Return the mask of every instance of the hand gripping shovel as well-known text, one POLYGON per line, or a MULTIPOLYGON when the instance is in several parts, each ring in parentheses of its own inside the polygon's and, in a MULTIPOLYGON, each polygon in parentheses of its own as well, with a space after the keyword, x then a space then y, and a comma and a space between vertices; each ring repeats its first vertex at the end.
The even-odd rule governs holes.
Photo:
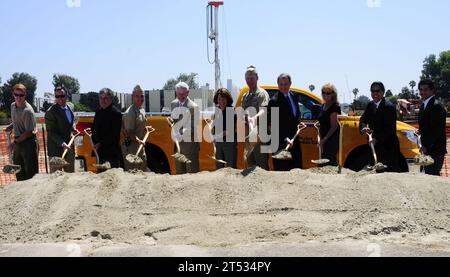
MULTIPOLYGON (((67 154, 69 150, 69 149, 65 149, 61 157, 52 157, 50 160, 50 164, 54 167, 58 169, 62 169, 68 165, 70 165, 64 159, 67 154)), ((77 130, 76 129, 76 134, 71 133, 71 138, 68 145, 69 148, 71 147, 75 139, 81 133, 77 130)))
POLYGON ((372 134, 374 132, 370 131, 366 133, 368 134, 369 140, 369 144, 372 151, 373 156, 374 160, 374 166, 366 166, 366 170, 371 171, 373 170, 378 171, 384 170, 388 167, 387 166, 383 164, 378 162, 377 153, 376 155, 375 147, 372 134))
POLYGON ((324 165, 330 162, 328 159, 322 159, 322 150, 320 146, 321 142, 320 131, 320 123, 318 122, 314 124, 314 126, 317 130, 318 136, 317 135, 318 141, 318 151, 319 159, 317 160, 313 160, 311 161, 312 163, 320 166, 320 165, 324 165))
POLYGON ((14 165, 12 161, 12 151, 11 136, 11 132, 7 132, 8 151, 9 164, 3 167, 3 172, 7 174, 16 174, 20 172, 21 170, 21 166, 19 165, 14 165))
POLYGON ((95 147, 94 143, 92 139, 92 130, 89 128, 88 128, 84 130, 85 135, 88 136, 90 142, 93 149, 94 153, 96 157, 96 164, 94 164, 94 167, 96 167, 98 171, 105 171, 111 169, 111 164, 108 162, 106 162, 102 164, 100 164, 100 159, 97 151, 95 147))
MULTIPOLYGON (((219 163, 221 163, 225 165, 226 167, 227 163, 228 162, 221 160, 217 159, 216 156, 216 147, 214 143, 213 144, 213 156, 208 155, 208 159, 209 158, 219 163)), ((204 119, 208 127, 209 131, 212 137, 212 122, 207 120, 208 119, 204 119)))
POLYGON ((298 130, 294 137, 292 139, 286 138, 287 143, 288 141, 286 148, 280 151, 271 157, 274 159, 281 160, 292 160, 293 158, 291 153, 289 150, 292 148, 295 141, 301 132, 303 130, 308 127, 305 125, 301 125, 301 123, 298 127, 298 130))
POLYGON ((420 149, 420 153, 419 155, 415 157, 415 164, 421 166, 429 166, 433 164, 434 164, 434 160, 431 156, 423 154, 423 148, 421 139, 421 135, 417 132, 415 132, 415 134, 418 138, 418 145, 420 149))
MULTIPOLYGON (((135 155, 131 154, 129 154, 126 156, 126 160, 135 167, 140 167, 144 162, 139 156, 139 155, 144 148, 144 145, 141 144, 138 149, 136 154, 135 155)), ((146 126, 146 134, 143 139, 144 142, 146 142, 150 134, 154 132, 156 130, 151 126, 146 126)))
MULTIPOLYGON (((173 154, 172 157, 174 157, 175 160, 181 163, 183 163, 190 164, 191 162, 185 155, 181 154, 180 146, 178 141, 176 138, 175 141, 174 140, 177 149, 177 153, 173 154)), ((168 117, 167 116, 167 121, 171 128, 173 129, 174 125, 170 118, 168 117)))

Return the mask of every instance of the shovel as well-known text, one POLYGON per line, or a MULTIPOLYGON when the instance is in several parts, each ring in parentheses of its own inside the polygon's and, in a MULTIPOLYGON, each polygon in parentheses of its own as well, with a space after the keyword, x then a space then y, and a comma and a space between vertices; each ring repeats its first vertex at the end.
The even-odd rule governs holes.
POLYGON ((308 127, 305 125, 299 125, 298 128, 298 130, 294 137, 292 139, 286 138, 286 140, 288 143, 285 149, 284 149, 280 151, 276 154, 272 156, 273 159, 282 160, 292 160, 293 158, 291 152, 289 151, 292 147, 295 141, 301 132, 303 130, 308 127))
MULTIPOLYGON (((126 156, 126 160, 131 164, 132 164, 137 167, 138 167, 145 162, 139 157, 139 155, 144 148, 144 146, 145 145, 141 144, 138 149, 136 154, 135 155, 131 154, 129 154, 126 156)), ((154 132, 156 130, 151 126, 146 126, 146 134, 144 137, 143 141, 146 142, 150 134, 154 132)))
POLYGON ((94 145, 94 143, 92 139, 92 130, 89 128, 88 128, 84 130, 85 135, 88 136, 96 158, 96 164, 94 164, 94 167, 96 167, 98 171, 105 171, 111 169, 111 164, 108 162, 106 162, 102 164, 100 164, 100 159, 97 151, 94 145))
POLYGON ((429 166, 434 164, 434 160, 431 156, 427 155, 424 154, 422 148, 423 148, 421 139, 421 135, 417 132, 415 132, 415 134, 418 138, 418 145, 420 149, 420 153, 419 155, 415 157, 415 164, 421 166, 429 166))
POLYGON ((320 123, 318 122, 314 124, 314 126, 317 130, 318 136, 317 135, 318 141, 318 149, 319 159, 317 160, 313 160, 311 161, 312 163, 320 166, 320 165, 324 165, 330 162, 328 159, 322 159, 322 150, 320 146, 321 142, 320 131, 320 123))
POLYGON ((253 151, 257 144, 257 142, 253 142, 254 140, 252 142, 252 138, 255 138, 255 136, 257 136, 258 129, 252 124, 248 121, 247 116, 245 120, 245 122, 249 125, 247 126, 249 135, 245 137, 244 150, 244 157, 247 162, 248 158, 253 151))
POLYGON ((12 151, 11 136, 11 132, 7 132, 8 151, 9 163, 11 163, 3 167, 3 172, 7 174, 16 174, 20 172, 21 170, 21 166, 19 165, 14 165, 12 161, 12 151))
MULTIPOLYGON (((173 156, 175 160, 181 163, 183 163, 190 164, 191 162, 185 155, 181 154, 181 151, 179 143, 177 139, 174 140, 176 147, 177 151, 178 152, 172 155, 172 158, 173 156)), ((167 122, 173 130, 174 124, 170 118, 168 117, 167 116, 167 122)))
MULTIPOLYGON (((228 162, 221 160, 220 160, 215 157, 216 155, 216 147, 214 143, 213 144, 213 156, 208 155, 207 157, 219 163, 221 163, 225 165, 226 167, 227 163, 228 162)), ((204 119, 209 129, 209 131, 212 137, 212 123, 206 119, 204 119)))
POLYGON ((374 132, 370 131, 366 133, 368 134, 369 140, 369 144, 371 148, 374 160, 374 166, 366 166, 366 170, 371 171, 376 170, 374 171, 379 171, 387 169, 387 166, 383 164, 378 162, 377 153, 376 155, 375 147, 372 134, 374 132))
MULTIPOLYGON (((64 159, 67 154, 69 150, 69 149, 65 149, 61 157, 52 157, 50 160, 50 165, 58 169, 62 169, 68 165, 70 165, 64 159)), ((71 138, 69 142, 68 146, 70 149, 72 145, 75 139, 81 133, 77 130, 76 129, 76 134, 71 134, 71 138)))

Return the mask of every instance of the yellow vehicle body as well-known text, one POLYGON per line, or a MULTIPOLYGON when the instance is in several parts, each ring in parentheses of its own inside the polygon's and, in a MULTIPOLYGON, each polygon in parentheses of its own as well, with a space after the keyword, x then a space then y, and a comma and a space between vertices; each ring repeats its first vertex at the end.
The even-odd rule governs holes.
MULTIPOLYGON (((174 152, 174 145, 171 139, 171 131, 166 119, 167 115, 148 115, 147 124, 155 128, 156 132, 152 133, 147 141, 146 150, 148 157, 149 168, 154 172, 175 174, 175 162, 172 156, 174 152)), ((372 161, 372 157, 366 138, 359 133, 359 117, 340 116, 339 120, 341 124, 342 138, 341 150, 338 159, 341 166, 355 170, 360 170, 372 161)), ((408 172, 408 162, 412 161, 420 152, 413 133, 415 128, 403 122, 397 122, 397 133, 401 148, 401 166, 403 171, 408 172)), ((304 169, 316 167, 311 161, 318 159, 317 138, 317 130, 313 127, 307 127, 300 136, 304 169)), ((306 123, 315 123, 312 107, 319 107, 322 103, 321 98, 305 90, 292 88, 293 93, 300 93, 300 102, 299 106, 303 117, 302 121, 306 123)), ((77 158, 84 160, 85 170, 95 172, 95 157, 92 153, 92 148, 87 136, 79 138, 76 144, 77 158)), ((216 169, 215 161, 209 158, 213 153, 213 145, 203 140, 200 146, 200 171, 212 171, 216 169)), ((77 128, 81 130, 92 127, 93 115, 88 116, 80 116, 77 128)), ((243 156, 243 143, 238 143, 238 168, 243 170, 246 166, 243 156)), ((262 86, 271 96, 278 91, 278 87, 272 86, 262 86)), ((243 95, 247 92, 248 88, 242 89, 236 102, 236 107, 240 107, 243 95)), ((269 156, 269 164, 272 169, 271 154, 269 156)), ((205 121, 201 130, 205 130, 205 121)))

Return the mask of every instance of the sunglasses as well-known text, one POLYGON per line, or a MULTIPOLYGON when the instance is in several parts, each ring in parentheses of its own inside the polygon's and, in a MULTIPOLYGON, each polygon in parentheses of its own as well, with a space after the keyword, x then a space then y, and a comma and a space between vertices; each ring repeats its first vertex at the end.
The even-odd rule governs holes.
POLYGON ((333 94, 334 93, 324 92, 321 94, 324 95, 329 96, 333 94))
POLYGON ((15 97, 25 97, 25 94, 14 94, 15 97))
POLYGON ((55 98, 61 99, 59 98, 64 98, 67 96, 65 95, 55 95, 55 98))
POLYGON ((375 93, 380 93, 383 91, 379 89, 380 90, 373 90, 370 92, 375 93))

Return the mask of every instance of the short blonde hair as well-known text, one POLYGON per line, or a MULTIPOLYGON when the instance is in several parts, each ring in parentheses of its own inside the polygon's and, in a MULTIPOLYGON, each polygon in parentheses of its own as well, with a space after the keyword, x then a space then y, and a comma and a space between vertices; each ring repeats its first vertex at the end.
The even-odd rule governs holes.
POLYGON ((336 88, 335 85, 331 84, 332 83, 328 83, 324 85, 321 90, 322 93, 327 89, 331 91, 332 93, 333 98, 334 102, 339 104, 338 97, 338 93, 336 88))
POLYGON ((13 87, 13 91, 18 90, 24 92, 22 93, 27 93, 27 89, 26 86, 20 83, 18 84, 17 84, 13 87))

